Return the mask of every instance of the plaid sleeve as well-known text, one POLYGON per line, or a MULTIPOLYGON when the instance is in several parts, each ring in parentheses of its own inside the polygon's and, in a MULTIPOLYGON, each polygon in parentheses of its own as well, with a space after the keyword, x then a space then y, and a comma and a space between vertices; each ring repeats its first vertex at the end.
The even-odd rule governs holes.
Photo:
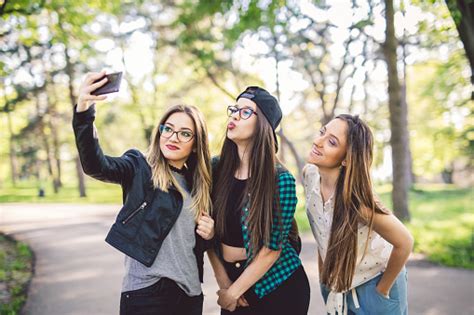
MULTIPOLYGON (((284 241, 288 239, 289 233, 291 229, 297 202, 296 190, 294 177, 288 172, 284 172, 279 175, 278 180, 277 188, 279 196, 280 206, 280 221, 278 215, 273 215, 273 223, 270 238, 270 243, 265 246, 272 250, 278 250, 282 249, 284 241)), ((274 209, 278 209, 275 201, 274 209)))

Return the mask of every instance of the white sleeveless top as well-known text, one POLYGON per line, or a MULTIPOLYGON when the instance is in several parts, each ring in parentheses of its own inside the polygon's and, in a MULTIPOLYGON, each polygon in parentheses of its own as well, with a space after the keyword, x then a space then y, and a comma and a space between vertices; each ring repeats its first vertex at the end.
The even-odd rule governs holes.
MULTIPOLYGON (((334 199, 332 195, 323 205, 320 187, 320 174, 317 166, 309 164, 305 167, 303 179, 306 197, 306 211, 312 231, 317 243, 317 247, 322 260, 325 261, 330 236, 334 210, 334 199)), ((359 224, 358 231, 358 247, 357 251, 358 255, 352 284, 350 290, 374 278, 385 270, 393 246, 389 243, 373 230, 369 237, 369 244, 364 256, 367 239, 369 229, 367 225, 359 224)), ((340 301, 343 297, 332 291, 327 304, 331 303, 330 298, 337 299, 338 301, 333 301, 336 305, 340 305, 340 301)), ((332 314, 331 310, 327 311, 332 314)))

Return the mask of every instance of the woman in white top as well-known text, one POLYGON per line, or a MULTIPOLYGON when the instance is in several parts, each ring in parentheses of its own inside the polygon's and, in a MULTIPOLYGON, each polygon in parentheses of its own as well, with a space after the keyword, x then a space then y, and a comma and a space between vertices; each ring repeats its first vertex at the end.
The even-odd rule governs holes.
POLYGON ((373 151, 373 136, 368 126, 356 116, 340 115, 321 128, 313 143, 304 172, 304 184, 306 193, 307 213, 318 248, 318 261, 321 291, 326 304, 327 314, 408 314, 405 264, 413 247, 413 238, 403 224, 389 211, 378 202, 373 193, 370 173, 373 151))

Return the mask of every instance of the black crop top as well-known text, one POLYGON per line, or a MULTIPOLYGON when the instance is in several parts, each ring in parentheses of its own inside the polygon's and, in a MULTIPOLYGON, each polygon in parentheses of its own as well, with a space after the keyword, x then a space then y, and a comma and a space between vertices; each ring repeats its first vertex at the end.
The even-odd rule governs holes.
POLYGON ((231 182, 230 193, 227 202, 227 206, 225 212, 225 231, 223 239, 222 237, 222 242, 227 245, 235 247, 244 247, 241 223, 242 208, 243 206, 242 201, 243 201, 245 189, 247 184, 247 180, 240 180, 233 177, 231 182))

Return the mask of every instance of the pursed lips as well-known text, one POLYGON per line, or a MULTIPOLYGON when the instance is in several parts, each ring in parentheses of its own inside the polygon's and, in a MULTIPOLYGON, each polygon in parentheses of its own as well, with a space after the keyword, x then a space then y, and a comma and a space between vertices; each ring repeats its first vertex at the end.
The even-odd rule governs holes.
POLYGON ((236 124, 232 122, 231 122, 227 125, 228 129, 230 129, 231 130, 235 128, 236 126, 236 124))

